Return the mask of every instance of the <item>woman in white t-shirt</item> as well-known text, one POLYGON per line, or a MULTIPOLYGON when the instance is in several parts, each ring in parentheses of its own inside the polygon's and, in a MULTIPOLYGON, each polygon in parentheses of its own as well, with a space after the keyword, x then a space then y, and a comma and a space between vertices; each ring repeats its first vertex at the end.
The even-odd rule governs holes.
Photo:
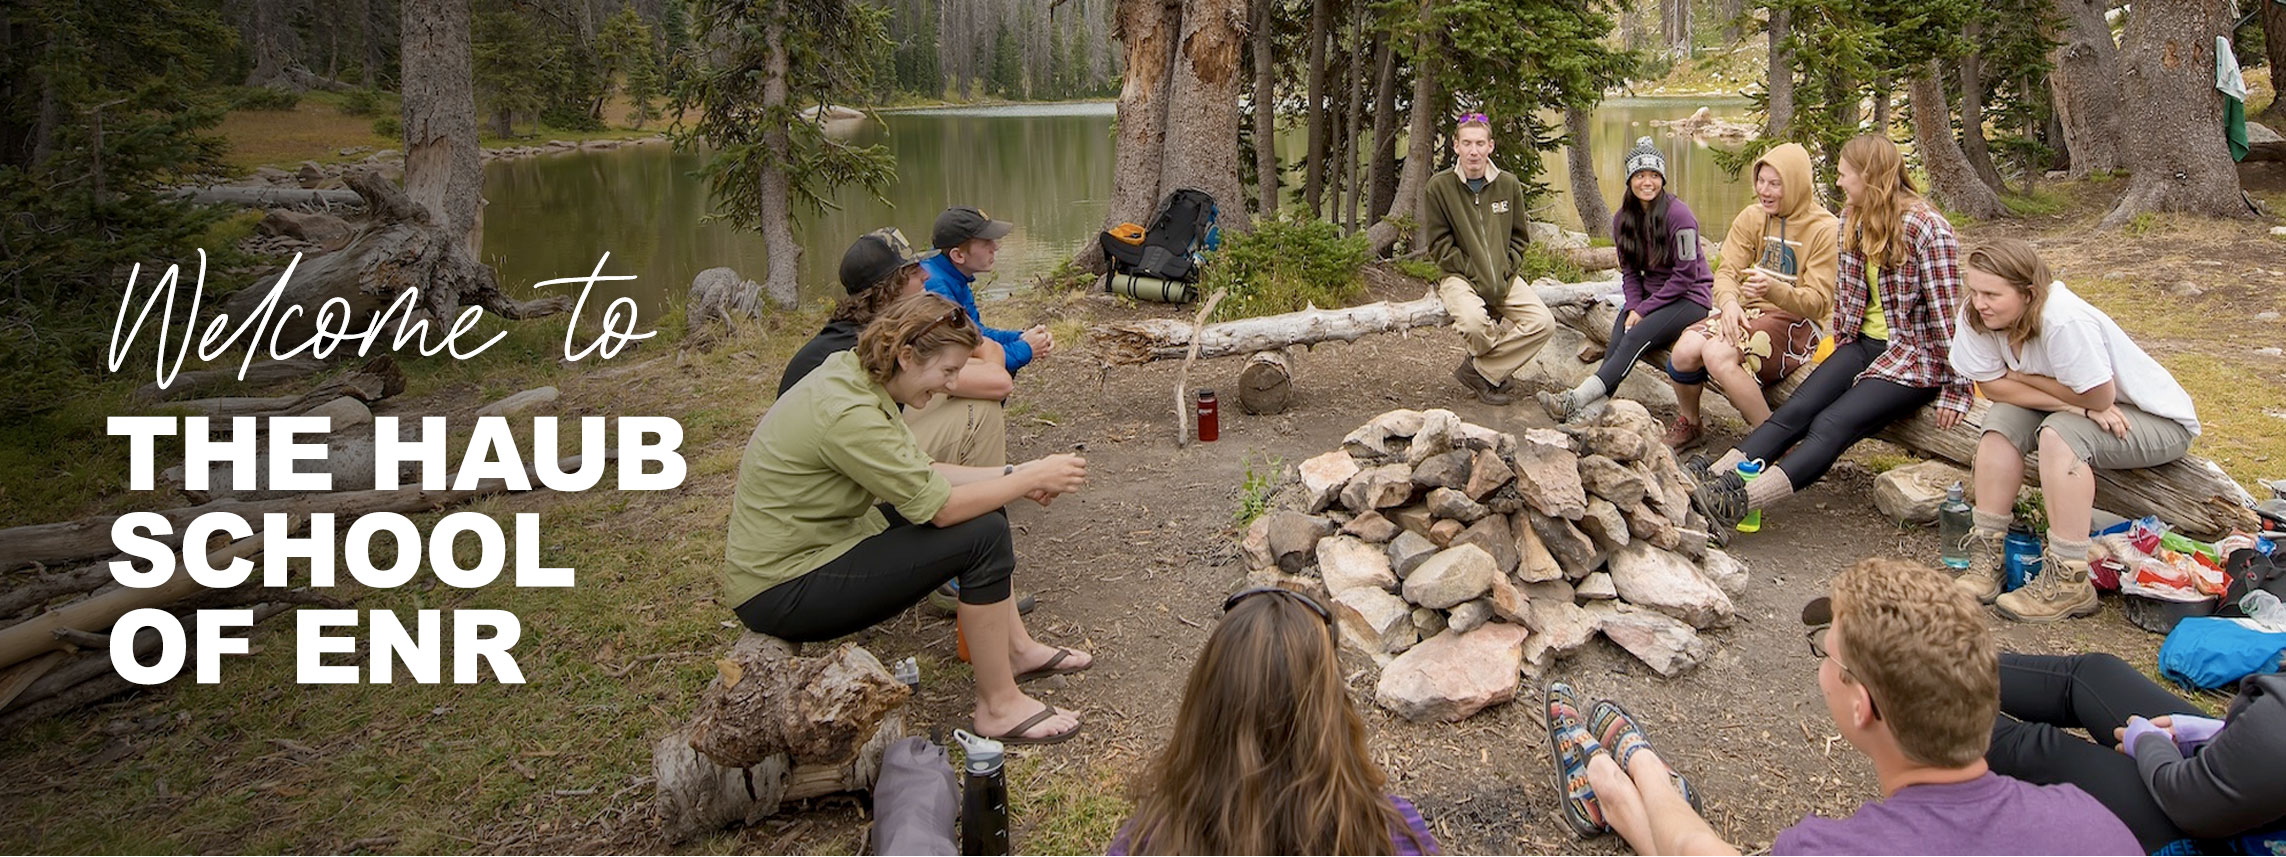
POLYGON ((2095 489, 2094 469, 2150 468, 2183 457, 2199 428, 2190 396, 2163 366, 2132 342, 2112 319, 2056 281, 2029 243, 2002 238, 1970 252, 1964 271, 1969 298, 1955 327, 1949 360, 1956 373, 1976 382, 1991 403, 1974 463, 1976 491, 1971 566, 1956 583, 2012 620, 2042 622, 2092 614, 2099 609, 2086 562, 2095 489), (2037 453, 2049 527, 2043 572, 2023 588, 2002 595, 2001 540, 2024 474, 2024 453, 2037 453))

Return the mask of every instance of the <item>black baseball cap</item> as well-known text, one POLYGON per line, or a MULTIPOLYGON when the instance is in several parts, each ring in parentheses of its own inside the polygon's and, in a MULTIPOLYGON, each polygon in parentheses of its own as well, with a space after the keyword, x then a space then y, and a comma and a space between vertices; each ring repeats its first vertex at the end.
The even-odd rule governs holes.
POLYGON ((1013 228, 1012 222, 994 220, 981 210, 971 207, 951 207, 942 212, 933 224, 932 245, 940 251, 957 247, 969 240, 978 238, 996 240, 1009 234, 1013 228))
POLYGON ((845 252, 839 267, 839 279, 847 293, 854 295, 885 280, 901 268, 919 263, 939 254, 935 249, 916 254, 900 231, 893 227, 884 227, 867 233, 855 240, 845 252))

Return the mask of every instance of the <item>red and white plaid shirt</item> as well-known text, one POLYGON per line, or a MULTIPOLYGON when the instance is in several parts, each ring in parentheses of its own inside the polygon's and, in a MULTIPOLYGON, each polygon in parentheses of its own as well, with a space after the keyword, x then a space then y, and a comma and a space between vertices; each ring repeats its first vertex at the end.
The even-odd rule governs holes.
MULTIPOLYGON (((1885 379, 1908 387, 1940 387, 1937 407, 1967 413, 1973 398, 1970 382, 1950 368, 1949 350, 1962 289, 1957 240, 1948 222, 1932 208, 1920 204, 1902 216, 1902 238, 1909 257, 1883 267, 1878 274, 1881 301, 1889 331, 1888 348, 1859 376, 1885 379)), ((1848 248, 1852 212, 1845 210, 1839 227, 1845 249, 1839 253, 1833 323, 1834 342, 1845 345, 1859 338, 1868 303, 1865 256, 1848 248)))

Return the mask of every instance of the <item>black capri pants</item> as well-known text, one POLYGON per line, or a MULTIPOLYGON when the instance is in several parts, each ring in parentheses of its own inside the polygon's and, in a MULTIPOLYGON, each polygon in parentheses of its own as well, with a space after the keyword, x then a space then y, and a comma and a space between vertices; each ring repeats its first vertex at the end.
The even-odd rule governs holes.
POLYGON ((1606 395, 1612 395, 1644 354, 1650 350, 1671 346, 1690 325, 1704 319, 1709 311, 1707 307, 1688 300, 1678 300, 1645 315, 1632 327, 1626 327, 1626 310, 1619 312, 1613 326, 1604 362, 1595 374, 1603 382, 1606 395))
POLYGON ((890 507, 880 506, 891 526, 813 570, 757 594, 734 610, 744 625, 752 631, 795 642, 823 641, 851 634, 887 620, 916 603, 950 579, 959 579, 962 604, 989 605, 1011 598, 1015 554, 1006 512, 998 509, 965 522, 944 527, 907 522, 890 507))
POLYGON ((2131 714, 2150 718, 2172 714, 2204 715, 2198 708, 2164 689, 2115 656, 2103 652, 2061 656, 2002 653, 1999 662, 2001 709, 1985 759, 1995 772, 2041 785, 2070 783, 2087 792, 2122 820, 2148 853, 2186 836, 2153 799, 2134 759, 2116 750, 2115 728, 2125 727, 2131 714), (2062 731, 2074 727, 2086 730, 2092 742, 2062 731))
POLYGON ((1850 446, 1935 400, 1940 391, 1934 387, 1913 387, 1878 378, 1858 378, 1887 348, 1887 340, 1860 338, 1837 347, 1763 424, 1748 435, 1736 448, 1747 458, 1772 462, 1783 471, 1796 491, 1805 488, 1820 479, 1850 446))

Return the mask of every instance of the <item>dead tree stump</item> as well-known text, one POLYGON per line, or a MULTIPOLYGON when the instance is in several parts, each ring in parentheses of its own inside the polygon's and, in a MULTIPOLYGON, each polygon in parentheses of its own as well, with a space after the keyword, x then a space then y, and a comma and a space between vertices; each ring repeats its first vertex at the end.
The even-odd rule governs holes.
POLYGON ((1253 355, 1241 372, 1239 378, 1239 399, 1242 410, 1249 414, 1276 414, 1285 412, 1292 404, 1291 366, 1281 351, 1262 351, 1253 355))

